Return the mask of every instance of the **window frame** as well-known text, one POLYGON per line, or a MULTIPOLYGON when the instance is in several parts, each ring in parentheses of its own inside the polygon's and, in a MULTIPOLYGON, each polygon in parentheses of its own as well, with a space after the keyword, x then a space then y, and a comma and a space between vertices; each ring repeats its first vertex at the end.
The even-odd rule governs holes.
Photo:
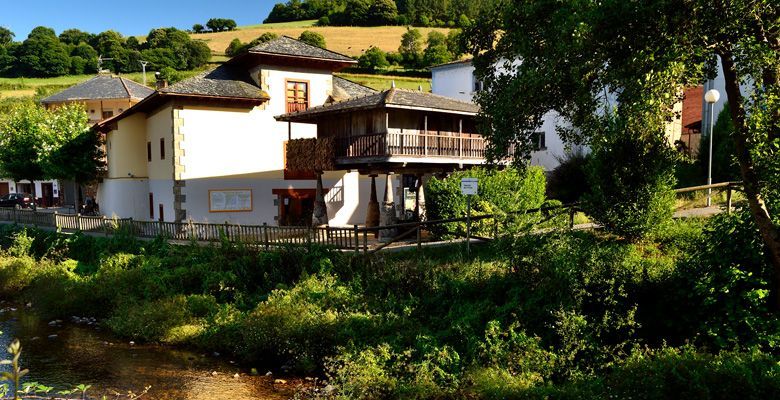
MULTIPOLYGON (((291 79, 287 78, 285 81, 285 112, 289 112, 289 104, 301 104, 297 102, 292 103, 289 101, 288 92, 288 88, 289 84, 306 84, 305 97, 305 106, 304 111, 311 107, 311 103, 310 99, 311 93, 311 84, 309 80, 299 79, 291 79)), ((295 93, 298 91, 294 89, 295 93)), ((297 99, 295 96, 292 98, 297 99)), ((303 111, 302 109, 298 111, 303 111)))

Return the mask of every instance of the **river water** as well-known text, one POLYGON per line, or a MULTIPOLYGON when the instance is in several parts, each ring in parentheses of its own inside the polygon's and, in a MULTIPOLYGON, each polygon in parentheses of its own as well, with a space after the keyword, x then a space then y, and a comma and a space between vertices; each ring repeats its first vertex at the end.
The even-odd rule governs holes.
POLYGON ((294 384, 273 385, 273 378, 263 376, 251 376, 248 371, 231 363, 229 359, 190 351, 153 345, 133 345, 101 330, 96 325, 78 324, 67 321, 53 325, 36 317, 28 310, 12 310, 13 306, 7 303, 0 303, 0 359, 10 358, 5 350, 14 337, 22 342, 21 365, 31 371, 24 381, 37 382, 60 389, 70 388, 78 384, 92 384, 86 395, 98 398, 103 395, 113 398, 115 393, 141 392, 148 386, 152 386, 142 399, 168 400, 194 400, 285 399, 290 397, 294 384))

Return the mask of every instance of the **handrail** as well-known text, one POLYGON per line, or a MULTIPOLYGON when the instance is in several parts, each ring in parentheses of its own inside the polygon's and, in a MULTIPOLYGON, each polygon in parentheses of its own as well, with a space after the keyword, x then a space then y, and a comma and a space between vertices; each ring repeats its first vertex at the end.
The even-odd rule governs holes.
POLYGON ((742 185, 742 181, 736 181, 732 182, 725 182, 707 185, 703 185, 674 189, 675 193, 685 193, 698 191, 710 189, 714 189, 732 187, 737 187, 742 185))

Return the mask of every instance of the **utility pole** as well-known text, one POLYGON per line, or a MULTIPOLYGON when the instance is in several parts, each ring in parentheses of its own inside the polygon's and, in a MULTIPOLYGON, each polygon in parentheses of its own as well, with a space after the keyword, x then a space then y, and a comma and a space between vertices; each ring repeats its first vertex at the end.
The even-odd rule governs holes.
POLYGON ((142 65, 143 77, 143 85, 145 86, 147 85, 146 70, 146 66, 147 66, 149 62, 147 61, 143 61, 144 60, 140 61, 140 63, 142 65))
POLYGON ((104 61, 115 60, 112 58, 103 58, 102 55, 99 55, 97 59, 97 71, 99 75, 102 71, 103 72, 102 66, 102 62, 104 61))

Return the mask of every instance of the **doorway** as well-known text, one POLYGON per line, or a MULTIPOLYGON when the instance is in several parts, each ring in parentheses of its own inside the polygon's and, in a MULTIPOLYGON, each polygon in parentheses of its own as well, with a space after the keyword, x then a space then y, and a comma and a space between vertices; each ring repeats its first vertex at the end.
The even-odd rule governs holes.
POLYGON ((10 184, 7 182, 0 182, 0 196, 2 196, 10 193, 10 184))
MULTIPOLYGON (((316 189, 273 189, 272 193, 277 195, 279 208, 278 221, 278 226, 311 226, 316 193, 316 189)), ((323 194, 327 193, 328 189, 323 189, 323 194)))
POLYGON ((17 193, 26 194, 32 194, 32 184, 30 183, 18 183, 17 181, 16 187, 17 193))
POLYGON ((41 189, 42 207, 52 207, 54 204, 54 192, 53 183, 41 183, 41 189))

